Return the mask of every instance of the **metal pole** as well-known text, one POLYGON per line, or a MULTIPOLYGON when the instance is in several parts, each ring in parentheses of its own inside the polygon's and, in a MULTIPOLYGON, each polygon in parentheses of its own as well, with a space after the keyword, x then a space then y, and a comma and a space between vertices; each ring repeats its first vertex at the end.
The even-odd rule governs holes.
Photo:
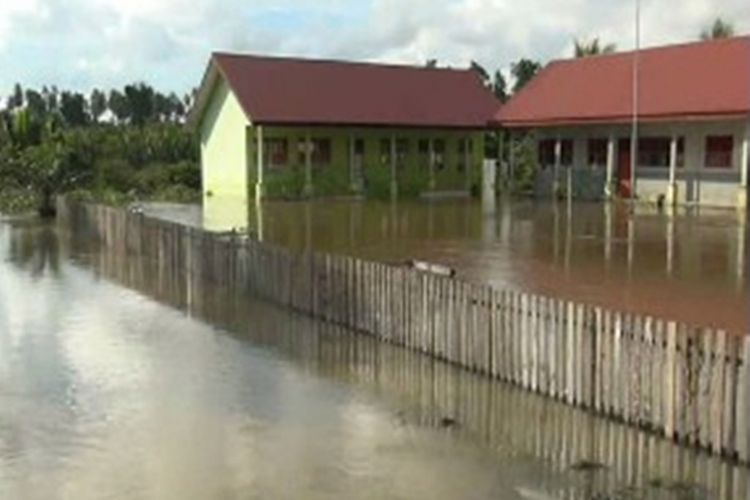
POLYGON ((639 129, 638 125, 639 113, 639 62, 640 40, 641 35, 640 26, 640 0, 635 0, 635 48, 633 60, 633 115, 631 141, 631 161, 630 184, 630 196, 633 200, 636 196, 636 170, 638 163, 638 143, 639 129))

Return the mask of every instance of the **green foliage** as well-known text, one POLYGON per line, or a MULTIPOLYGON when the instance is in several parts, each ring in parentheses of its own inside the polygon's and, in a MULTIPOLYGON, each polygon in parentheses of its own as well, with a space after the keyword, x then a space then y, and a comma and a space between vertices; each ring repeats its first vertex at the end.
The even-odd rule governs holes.
POLYGON ((297 199, 302 197, 305 183, 305 179, 304 168, 299 166, 286 167, 282 170, 273 172, 268 172, 265 182, 266 193, 270 198, 287 199, 297 199))
POLYGON ((523 58, 511 65, 511 73, 515 81, 513 88, 513 92, 516 93, 520 91, 541 69, 541 64, 535 61, 523 58))
POLYGON ((195 137, 178 123, 184 117, 185 105, 175 94, 163 95, 144 84, 128 85, 123 92, 114 90, 108 94, 95 88, 88 100, 83 94, 44 87, 41 92, 30 89, 25 91, 17 84, 5 110, 0 111, 0 211, 27 210, 32 204, 43 214, 52 213, 55 195, 71 191, 108 202, 139 199, 162 199, 172 201, 194 201, 200 198, 200 170, 198 166, 198 145, 195 137), (99 123, 107 108, 120 120, 120 124, 99 123))
POLYGON ((384 200, 390 199, 391 194, 390 187, 391 178, 390 175, 390 170, 387 168, 370 168, 366 170, 366 175, 364 189, 366 196, 369 198, 384 200))
POLYGON ((515 191, 521 193, 533 190, 536 172, 536 161, 533 135, 528 134, 514 137, 508 144, 509 154, 514 154, 515 163, 514 167, 513 184, 515 191))
POLYGON ((702 31, 700 37, 703 41, 711 40, 729 38, 735 35, 735 27, 729 22, 724 20, 720 17, 717 17, 711 25, 702 31))
POLYGON ((598 55, 615 53, 616 49, 616 44, 611 44, 601 45, 598 36, 589 41, 574 39, 574 54, 575 58, 580 58, 598 55))

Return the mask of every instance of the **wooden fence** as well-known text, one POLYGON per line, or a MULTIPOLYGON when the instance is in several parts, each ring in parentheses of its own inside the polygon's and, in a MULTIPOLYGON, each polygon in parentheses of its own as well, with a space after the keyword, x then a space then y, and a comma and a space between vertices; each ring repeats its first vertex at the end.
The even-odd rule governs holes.
POLYGON ((163 265, 230 290, 245 292, 325 321, 375 336, 380 340, 405 347, 652 432, 683 443, 746 463, 750 462, 750 337, 649 317, 487 286, 351 257, 318 253, 295 254, 288 249, 236 236, 221 235, 105 206, 74 203, 60 198, 57 209, 62 223, 124 253, 157 260, 163 265))

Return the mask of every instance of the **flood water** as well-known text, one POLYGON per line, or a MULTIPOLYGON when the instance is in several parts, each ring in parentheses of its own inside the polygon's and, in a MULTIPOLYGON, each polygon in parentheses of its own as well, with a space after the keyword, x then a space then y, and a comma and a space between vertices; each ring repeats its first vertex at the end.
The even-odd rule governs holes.
POLYGON ((491 214, 476 200, 386 203, 367 201, 270 202, 259 207, 210 199, 206 206, 148 205, 146 213, 220 231, 242 227, 264 240, 298 249, 316 249, 393 262, 419 259, 454 267, 462 278, 515 289, 706 326, 725 329, 742 334, 748 333, 750 315, 746 255, 746 222, 743 215, 731 210, 683 210, 673 215, 641 207, 633 211, 629 206, 616 204, 521 201, 500 201, 491 214))
POLYGON ((745 498, 749 469, 680 448, 666 441, 371 339, 283 311, 245 297, 227 294, 180 272, 173 274, 152 261, 119 255, 58 231, 54 226, 31 221, 0 222, 0 499, 253 499, 257 498, 446 499, 662 498, 671 499, 745 498))

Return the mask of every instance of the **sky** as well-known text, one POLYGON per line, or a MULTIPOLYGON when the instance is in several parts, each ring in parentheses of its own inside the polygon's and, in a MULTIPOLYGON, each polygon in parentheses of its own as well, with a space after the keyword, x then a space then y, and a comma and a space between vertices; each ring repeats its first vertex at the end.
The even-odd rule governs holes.
MULTIPOLYGON (((634 0, 225 0, 221 2, 206 0, 0 0, 0 96, 7 95, 16 81, 26 86, 50 85, 87 92, 94 87, 108 89, 143 80, 162 90, 183 93, 198 85, 211 52, 217 50, 265 54, 419 64, 435 57, 443 66, 466 67, 475 59, 489 70, 506 69, 521 56, 543 61, 570 56, 574 37, 586 39, 596 36, 623 49, 633 48, 634 0)), ((731 21, 739 34, 750 33, 750 5, 747 0, 642 0, 642 38, 644 46, 691 41, 718 15, 731 21)))

